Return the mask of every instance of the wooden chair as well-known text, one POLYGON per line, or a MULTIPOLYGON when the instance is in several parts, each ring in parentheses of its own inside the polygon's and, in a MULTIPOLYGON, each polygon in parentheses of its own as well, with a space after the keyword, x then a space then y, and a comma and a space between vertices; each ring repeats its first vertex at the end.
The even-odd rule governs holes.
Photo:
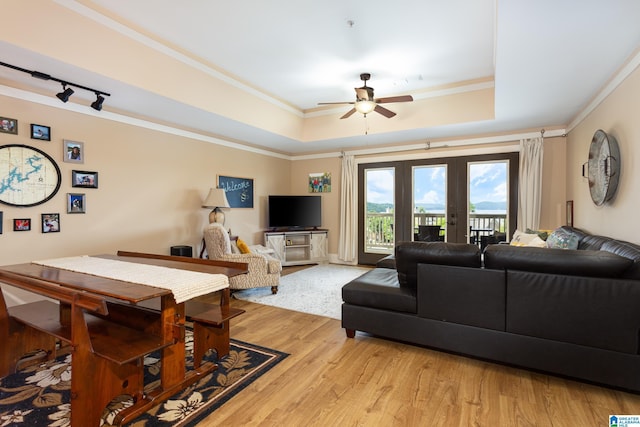
POLYGON ((418 225, 418 232, 414 238, 415 241, 443 241, 445 236, 440 236, 441 226, 437 225, 418 225))

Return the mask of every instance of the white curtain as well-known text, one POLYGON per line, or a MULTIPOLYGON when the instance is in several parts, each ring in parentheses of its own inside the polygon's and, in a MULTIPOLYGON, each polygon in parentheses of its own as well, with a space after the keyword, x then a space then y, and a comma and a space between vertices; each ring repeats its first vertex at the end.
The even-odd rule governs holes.
POLYGON ((519 182, 518 213, 517 216, 517 229, 524 231, 528 228, 534 230, 539 229, 541 205, 542 187, 543 149, 543 138, 539 137, 520 141, 519 182))
POLYGON ((340 218, 340 225, 338 255, 338 259, 347 263, 357 263, 357 169, 354 156, 352 155, 343 154, 342 161, 341 189, 340 218))

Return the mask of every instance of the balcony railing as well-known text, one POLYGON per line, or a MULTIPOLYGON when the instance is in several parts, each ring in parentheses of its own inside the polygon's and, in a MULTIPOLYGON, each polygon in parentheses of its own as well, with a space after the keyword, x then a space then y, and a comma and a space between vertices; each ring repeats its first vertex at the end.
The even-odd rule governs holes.
MULTIPOLYGON (((395 244, 394 233, 394 213, 371 213, 367 212, 365 218, 365 252, 374 253, 392 253, 395 244)), ((507 227, 506 218, 506 214, 485 214, 471 213, 469 216, 469 231, 468 236, 469 242, 480 245, 483 236, 489 236, 498 233, 506 233, 507 227)), ((418 225, 440 225, 446 238, 445 214, 427 213, 414 213, 414 233, 418 233, 418 225)))

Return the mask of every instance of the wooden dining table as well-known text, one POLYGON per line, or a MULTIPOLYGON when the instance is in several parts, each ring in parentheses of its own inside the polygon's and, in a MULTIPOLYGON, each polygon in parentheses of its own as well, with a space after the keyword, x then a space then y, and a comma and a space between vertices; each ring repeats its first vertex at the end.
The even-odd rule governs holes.
MULTIPOLYGON (((217 368, 214 362, 196 363, 197 368, 187 369, 185 342, 185 302, 177 303, 172 292, 166 289, 32 263, 0 266, 0 285, 6 284, 27 290, 49 299, 11 307, 7 307, 0 289, 0 340, 6 344, 0 352, 0 378, 14 372, 23 353, 35 350, 46 350, 48 359, 53 359, 61 344, 70 344, 72 359, 71 410, 71 427, 98 426, 105 406, 118 395, 129 394, 135 403, 118 414, 117 421, 123 423, 130 421, 217 368), (161 363, 159 385, 150 391, 144 384, 144 355, 154 351, 160 351, 161 363), (159 299, 158 309, 150 309, 146 303, 159 299)), ((120 251, 115 255, 97 255, 101 258, 203 273, 220 274, 230 277, 247 272, 247 264, 120 251)), ((228 285, 214 291, 221 293, 218 319, 228 327, 229 291, 228 285)))

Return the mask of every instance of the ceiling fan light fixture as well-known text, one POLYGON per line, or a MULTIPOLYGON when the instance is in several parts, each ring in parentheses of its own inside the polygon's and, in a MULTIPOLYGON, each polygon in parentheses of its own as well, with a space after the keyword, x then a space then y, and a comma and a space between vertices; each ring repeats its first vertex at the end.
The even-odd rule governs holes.
POLYGON ((355 88, 356 98, 356 102, 331 102, 319 103, 319 105, 348 104, 354 106, 348 112, 340 117, 340 119, 345 119, 352 116, 355 112, 359 112, 365 116, 374 111, 382 115, 387 118, 392 118, 397 114, 392 111, 387 109, 380 104, 399 102, 408 102, 413 101, 413 97, 409 95, 394 96, 381 98, 374 98, 374 88, 366 86, 366 82, 370 79, 370 73, 362 73, 360 76, 361 80, 365 83, 363 87, 355 88))
POLYGON ((375 109, 376 105, 376 103, 372 101, 367 100, 363 100, 361 101, 357 101, 354 106, 355 110, 359 112, 366 115, 366 114, 370 113, 375 109))

